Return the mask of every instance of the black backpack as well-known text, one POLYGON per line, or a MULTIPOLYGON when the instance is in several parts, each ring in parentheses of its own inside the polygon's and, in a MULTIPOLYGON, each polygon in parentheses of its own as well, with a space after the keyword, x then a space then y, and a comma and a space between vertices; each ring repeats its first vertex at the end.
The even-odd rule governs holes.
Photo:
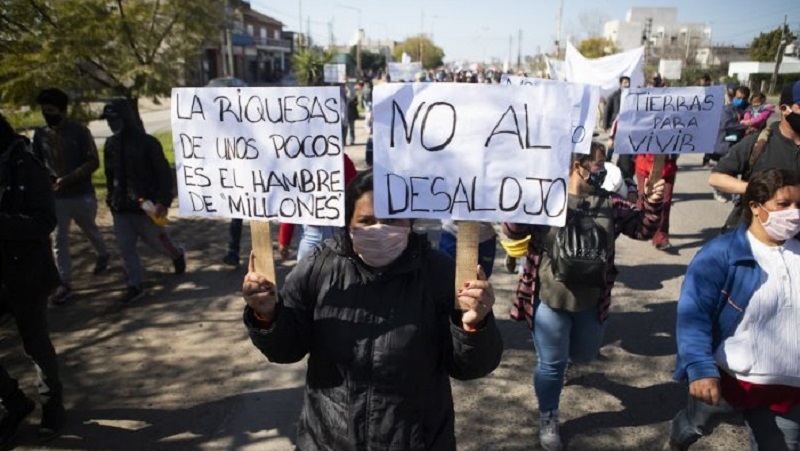
POLYGON ((614 237, 609 235, 595 220, 601 208, 607 204, 609 198, 605 195, 599 203, 593 208, 589 209, 587 204, 574 210, 570 208, 565 226, 559 229, 553 242, 550 255, 553 274, 556 280, 568 285, 584 285, 605 286, 608 267, 609 247, 610 242, 614 237))

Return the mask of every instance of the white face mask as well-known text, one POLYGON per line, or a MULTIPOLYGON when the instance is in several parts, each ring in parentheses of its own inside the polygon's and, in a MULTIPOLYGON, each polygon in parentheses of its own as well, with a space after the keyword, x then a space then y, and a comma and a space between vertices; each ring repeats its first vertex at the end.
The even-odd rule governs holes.
POLYGON ((365 227, 352 228, 350 232, 354 252, 368 265, 372 267, 378 268, 387 266, 398 258, 407 247, 410 227, 376 224, 371 226, 365 227))
POLYGON ((771 211, 760 205, 762 209, 768 212, 768 220, 761 222, 768 236, 775 241, 785 241, 794 237, 800 232, 800 209, 790 209, 771 211))

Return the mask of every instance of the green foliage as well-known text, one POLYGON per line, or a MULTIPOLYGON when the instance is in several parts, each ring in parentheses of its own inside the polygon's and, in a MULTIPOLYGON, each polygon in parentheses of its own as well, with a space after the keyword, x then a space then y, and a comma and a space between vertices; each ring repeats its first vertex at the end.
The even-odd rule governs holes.
POLYGON ((57 86, 77 97, 86 98, 116 95, 133 98, 168 94, 173 86, 180 85, 186 69, 202 53, 204 41, 217 39, 220 24, 224 17, 222 2, 215 0, 169 1, 151 0, 0 0, 0 101, 16 105, 33 103, 36 93, 44 87, 57 86))
POLYGON ((330 62, 333 56, 330 54, 316 48, 306 48, 298 50, 292 57, 291 61, 293 72, 297 75, 299 86, 311 86, 322 85, 324 78, 324 64, 330 62))
MULTIPOLYGON (((781 26, 775 29, 765 33, 761 33, 753 39, 749 51, 750 60, 764 62, 774 62, 781 39, 781 26)), ((784 26, 784 38, 787 42, 791 42, 796 38, 790 30, 788 26, 784 26)))
MULTIPOLYGON (((386 56, 380 53, 366 52, 362 48, 361 55, 361 70, 366 71, 370 70, 374 71, 383 70, 386 66, 386 56)), ((351 46, 349 54, 353 61, 357 61, 356 56, 357 46, 351 46)))
POLYGON ((393 56, 396 61, 400 61, 403 53, 407 54, 411 57, 412 61, 421 61, 424 69, 434 69, 442 66, 445 54, 443 50, 434 43, 426 35, 419 35, 407 39, 395 47, 393 51, 393 56))
POLYGON ((591 38, 585 39, 578 44, 577 49, 585 58, 597 58, 617 53, 621 50, 614 45, 612 41, 602 37, 591 38))

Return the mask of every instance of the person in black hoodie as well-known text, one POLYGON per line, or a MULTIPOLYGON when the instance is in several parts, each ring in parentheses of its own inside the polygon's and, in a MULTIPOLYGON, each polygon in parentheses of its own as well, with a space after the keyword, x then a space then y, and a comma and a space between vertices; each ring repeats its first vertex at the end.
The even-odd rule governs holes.
POLYGON ((127 290, 121 301, 126 304, 139 299, 145 295, 142 287, 144 271, 137 249, 137 242, 140 237, 152 248, 172 260, 176 274, 184 274, 186 267, 184 250, 175 243, 163 225, 169 207, 173 199, 172 173, 159 140, 145 132, 129 103, 123 99, 117 99, 104 107, 102 118, 106 119, 113 135, 107 139, 104 149, 104 161, 107 184, 107 203, 112 213, 117 244, 127 273, 127 290), (146 215, 145 208, 150 210, 146 215))
MULTIPOLYGON (((55 203, 49 174, 45 167, 29 150, 27 140, 16 134, 4 117, 0 114, 0 304, 3 310, 13 315, 24 350, 37 367, 38 383, 43 410, 39 433, 41 439, 53 438, 63 428, 65 417, 61 384, 56 353, 49 336, 47 317, 47 296, 59 285, 59 277, 53 258, 49 236, 56 226, 55 203)), ((35 404, 20 389, 17 381, 0 365, 0 399, 7 412, 0 422, 0 449, 5 449, 13 440, 19 425, 35 408, 35 404)))

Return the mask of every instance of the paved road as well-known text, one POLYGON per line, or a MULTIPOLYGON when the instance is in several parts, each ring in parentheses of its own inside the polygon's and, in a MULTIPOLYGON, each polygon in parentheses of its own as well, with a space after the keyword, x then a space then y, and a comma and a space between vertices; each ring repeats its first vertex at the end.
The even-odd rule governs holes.
MULTIPOLYGON (((172 276, 170 262, 143 248, 142 253, 148 269, 147 298, 125 309, 115 302, 125 286, 119 263, 106 275, 95 277, 89 275, 94 258, 83 239, 74 230, 75 286, 80 295, 69 305, 51 309, 52 334, 61 359, 70 418, 65 435, 47 445, 49 449, 132 450, 290 450, 302 398, 305 364, 269 365, 249 343, 240 320, 242 301, 237 293, 245 270, 231 270, 220 263, 226 243, 226 220, 172 218, 170 228, 188 252, 188 274, 172 276)), ((572 372, 562 397, 563 434, 570 450, 660 450, 670 419, 685 400, 685 388, 669 379, 674 360, 675 301, 688 262, 703 242, 713 236, 731 206, 714 202, 706 185, 707 170, 699 168, 700 157, 682 157, 672 216, 674 253, 658 252, 650 244, 620 238, 617 243, 620 272, 601 360, 572 372)), ((453 383, 460 450, 535 450, 537 414, 530 380, 535 359, 528 328, 506 319, 516 278, 506 273, 499 257, 492 279, 499 295, 495 310, 506 346, 501 366, 485 380, 453 383)), ((24 374, 23 389, 35 393, 32 369, 22 354, 11 322, 0 325, 0 357, 15 374, 24 374)), ((692 449, 737 451, 747 449, 741 427, 726 425, 692 449)), ((37 449, 34 426, 39 417, 38 408, 20 434, 21 450, 37 449)), ((359 128, 358 145, 346 148, 362 168, 364 132, 359 128)), ((161 127, 169 113, 146 114, 149 132, 161 127)), ((103 210, 99 221, 108 244, 114 243, 110 220, 103 210)), ((285 276, 293 261, 278 263, 280 277, 285 276)), ((436 236, 426 221, 418 226, 436 236)))

